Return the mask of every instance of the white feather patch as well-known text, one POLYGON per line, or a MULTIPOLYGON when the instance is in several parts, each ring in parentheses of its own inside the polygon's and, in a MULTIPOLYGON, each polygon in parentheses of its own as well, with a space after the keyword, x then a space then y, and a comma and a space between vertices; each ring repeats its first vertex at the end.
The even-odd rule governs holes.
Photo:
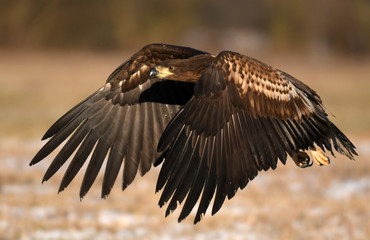
POLYGON ((148 70, 150 68, 146 65, 143 65, 141 68, 130 76, 129 81, 133 79, 133 78, 140 77, 141 73, 148 70))
POLYGON ((97 91, 102 91, 111 87, 111 84, 109 83, 107 83, 97 91))

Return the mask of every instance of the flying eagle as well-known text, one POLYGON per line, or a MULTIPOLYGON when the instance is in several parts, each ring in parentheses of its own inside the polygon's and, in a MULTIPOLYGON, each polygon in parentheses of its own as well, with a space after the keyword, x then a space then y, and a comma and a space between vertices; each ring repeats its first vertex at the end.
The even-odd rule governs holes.
POLYGON ((142 175, 149 171, 152 164, 156 166, 163 162, 155 191, 163 189, 159 205, 169 202, 166 216, 176 208, 178 203, 184 202, 178 221, 187 217, 195 205, 199 201, 194 223, 199 222, 213 198, 212 215, 220 209, 226 197, 230 200, 239 188, 243 189, 262 170, 275 169, 279 159, 284 165, 289 155, 299 167, 309 167, 314 162, 320 165, 329 164, 329 158, 324 154, 335 150, 351 159, 356 155, 355 147, 347 137, 331 122, 318 94, 304 83, 284 72, 245 55, 229 51, 222 51, 217 56, 191 48, 161 44, 152 44, 144 47, 117 68, 102 87, 57 120, 44 135, 43 139, 51 138, 32 159, 30 166, 45 158, 67 139, 64 145, 51 163, 44 176, 43 182, 52 177, 75 151, 60 185, 59 192, 66 188, 92 153, 80 188, 80 199, 88 192, 107 157, 106 166, 102 186, 102 197, 107 198, 122 166, 122 190, 132 183, 138 171, 142 175), (312 161, 307 153, 312 153, 312 161))

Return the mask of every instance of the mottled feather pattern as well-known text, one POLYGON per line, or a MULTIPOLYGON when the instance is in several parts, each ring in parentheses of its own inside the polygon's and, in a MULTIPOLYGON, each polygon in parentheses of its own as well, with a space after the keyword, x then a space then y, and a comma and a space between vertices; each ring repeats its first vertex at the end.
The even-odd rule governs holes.
POLYGON ((69 161, 67 169, 60 184, 59 191, 64 190, 72 181, 84 164, 88 164, 80 189, 81 199, 88 192, 105 163, 101 197, 107 197, 121 172, 123 190, 132 183, 138 173, 143 176, 153 166, 162 164, 155 191, 163 190, 159 202, 160 207, 168 203, 166 216, 176 209, 179 204, 183 204, 178 220, 184 220, 197 205, 194 223, 200 221, 213 200, 211 213, 214 214, 220 210, 226 198, 231 199, 263 170, 275 169, 279 161, 285 165, 289 155, 300 166, 310 165, 300 161, 296 156, 306 156, 306 151, 313 151, 316 163, 329 164, 329 158, 324 154, 336 151, 352 159, 357 155, 354 145, 330 120, 318 94, 307 85, 290 75, 250 57, 226 50, 215 56, 195 49, 162 44, 151 44, 143 48, 118 67, 108 78, 104 86, 66 113, 49 128, 42 139, 50 138, 32 160, 31 165, 45 158, 64 142, 63 146, 51 163, 44 176, 43 181, 47 180, 69 161))
POLYGON ((237 53, 225 51, 220 53, 218 57, 221 67, 224 73, 225 81, 231 82, 236 85, 240 96, 245 102, 245 107, 250 111, 253 116, 277 117, 286 119, 294 117, 297 121, 301 119, 302 115, 309 116, 316 108, 308 98, 307 93, 303 92, 293 84, 295 83, 289 80, 285 73, 281 71, 250 57, 242 55, 237 53))

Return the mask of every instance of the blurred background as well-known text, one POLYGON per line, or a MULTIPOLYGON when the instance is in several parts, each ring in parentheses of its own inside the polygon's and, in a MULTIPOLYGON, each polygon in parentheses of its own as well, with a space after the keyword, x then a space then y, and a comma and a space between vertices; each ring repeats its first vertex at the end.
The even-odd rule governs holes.
POLYGON ((192 239, 370 239, 370 213, 368 202, 370 198, 370 106, 370 0, 280 0, 237 0, 233 1, 211 0, 196 1, 164 0, 155 1, 83 0, 0 0, 0 235, 0 239, 192 239), (331 119, 356 145, 359 155, 354 162, 338 155, 327 168, 314 166, 308 169, 298 169, 290 160, 284 168, 281 163, 275 171, 263 172, 232 200, 226 202, 220 212, 211 218, 209 212, 199 225, 192 226, 193 215, 179 225, 176 221, 177 212, 165 219, 163 210, 156 206, 160 195, 154 192, 158 169, 153 170, 143 178, 136 180, 125 192, 121 192, 119 180, 107 200, 100 200, 100 178, 82 202, 77 198, 82 173, 62 194, 56 194, 63 170, 48 182, 41 185, 41 179, 55 153, 36 166, 29 167, 28 163, 43 144, 40 139, 48 127, 74 105, 102 86, 109 74, 126 59, 145 45, 154 42, 189 46, 214 53, 224 50, 232 50, 251 56, 289 73, 306 83, 318 92, 332 115, 331 119))
POLYGON ((67 0, 36 0, 32 1, 22 0, 1 0, 0 19, 1 47, 51 49, 77 49, 100 50, 136 49, 150 42, 170 42, 196 45, 200 47, 230 48, 265 49, 272 51, 290 51, 295 50, 337 53, 361 56, 369 54, 370 50, 370 23, 369 16, 370 8, 368 0, 356 0, 352 1, 338 0, 319 1, 289 0, 278 1, 270 0, 236 0, 231 2, 218 0, 190 1, 170 0, 147 1, 141 0, 131 1, 108 0, 103 3, 96 0, 83 0, 79 1, 67 0))

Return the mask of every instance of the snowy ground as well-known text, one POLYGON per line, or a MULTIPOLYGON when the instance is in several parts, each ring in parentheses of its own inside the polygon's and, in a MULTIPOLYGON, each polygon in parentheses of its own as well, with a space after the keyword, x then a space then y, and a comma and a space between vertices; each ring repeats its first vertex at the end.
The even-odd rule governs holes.
POLYGON ((90 193, 81 202, 78 197, 78 189, 81 178, 77 179, 61 194, 56 193, 62 175, 58 174, 48 182, 41 184, 41 178, 47 166, 47 162, 31 167, 27 166, 31 152, 41 144, 37 141, 18 142, 14 141, 1 142, 0 199, 0 239, 178 239, 368 239, 370 235, 370 215, 368 204, 370 197, 370 164, 368 160, 370 156, 370 141, 361 141, 357 143, 360 156, 355 162, 342 158, 334 159, 329 167, 314 166, 308 169, 300 169, 290 162, 285 166, 280 164, 277 170, 262 173, 242 191, 238 192, 232 200, 226 201, 221 211, 214 216, 206 215, 198 225, 192 225, 194 215, 190 215, 186 220, 180 223, 176 221, 178 210, 169 217, 164 219, 164 209, 160 209, 157 205, 159 194, 153 194, 158 170, 154 170, 142 178, 138 178, 125 192, 121 192, 118 183, 107 200, 101 200, 99 194, 101 181, 97 182, 90 193), (11 152, 20 147, 27 153, 23 156, 7 156, 4 151, 11 152))

